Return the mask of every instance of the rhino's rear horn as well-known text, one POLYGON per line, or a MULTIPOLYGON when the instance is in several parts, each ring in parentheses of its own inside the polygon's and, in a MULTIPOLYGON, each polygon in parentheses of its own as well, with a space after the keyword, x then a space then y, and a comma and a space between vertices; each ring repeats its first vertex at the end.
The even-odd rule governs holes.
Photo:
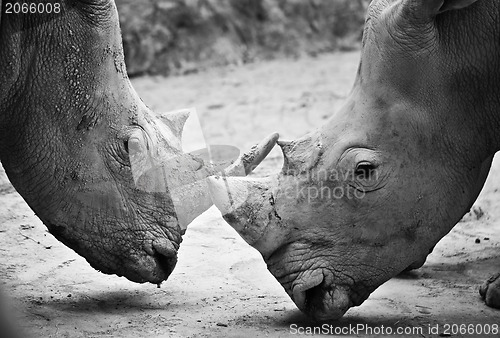
POLYGON ((282 150, 284 158, 284 165, 282 171, 283 175, 292 175, 296 176, 310 171, 317 163, 322 153, 323 149, 322 145, 317 134, 309 134, 299 139, 291 141, 277 141, 282 150))
POLYGON ((291 141, 285 141, 281 140, 276 143, 280 146, 284 159, 283 169, 282 169, 284 173, 288 173, 290 166, 290 161, 291 151, 293 147, 293 142, 291 141))
POLYGON ((177 139, 181 139, 183 129, 186 122, 190 115, 190 111, 186 109, 187 110, 182 110, 174 112, 169 113, 165 113, 159 116, 159 117, 170 129, 177 139))

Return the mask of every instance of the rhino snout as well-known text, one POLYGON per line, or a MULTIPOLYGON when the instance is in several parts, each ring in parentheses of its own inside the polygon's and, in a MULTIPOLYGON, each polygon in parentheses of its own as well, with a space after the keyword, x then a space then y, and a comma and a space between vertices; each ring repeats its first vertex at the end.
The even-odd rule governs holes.
POLYGON ((167 277, 171 274, 177 262, 177 251, 179 246, 174 244, 169 240, 165 238, 158 238, 153 240, 146 251, 155 261, 157 263, 158 269, 162 271, 167 277))
POLYGON ((208 183, 213 202, 221 212, 224 218, 239 234, 245 241, 261 253, 265 260, 282 245, 286 242, 288 235, 288 229, 282 224, 280 216, 277 214, 274 203, 273 190, 273 186, 276 182, 276 178, 267 178, 227 177, 215 176, 209 178, 208 183))
POLYGON ((335 287, 332 289, 323 286, 321 284, 306 291, 305 292, 305 303, 302 310, 296 302, 298 307, 312 318, 318 321, 335 320, 341 318, 346 313, 349 308, 353 306, 348 290, 343 287, 335 287))
POLYGON ((354 275, 348 275, 348 266, 337 265, 334 269, 330 265, 332 257, 322 257, 314 253, 308 245, 296 243, 291 243, 281 247, 266 260, 268 269, 279 282, 296 305, 301 311, 316 321, 338 320, 352 307, 360 305, 369 295, 372 290, 369 286, 359 282, 359 278, 354 275))

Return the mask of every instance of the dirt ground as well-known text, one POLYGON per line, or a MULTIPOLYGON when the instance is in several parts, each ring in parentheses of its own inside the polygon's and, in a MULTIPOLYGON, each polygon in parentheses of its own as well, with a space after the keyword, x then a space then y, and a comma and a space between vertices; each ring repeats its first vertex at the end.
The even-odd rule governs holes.
MULTIPOLYGON (((245 243, 222 219, 214 207, 199 217, 189 226, 179 253, 179 262, 173 274, 162 286, 136 284, 119 277, 105 275, 91 268, 83 259, 54 239, 0 172, 0 288, 8 297, 8 312, 14 322, 30 337, 288 337, 296 333, 289 327, 311 328, 316 325, 299 312, 276 280, 271 276, 259 254, 245 243)), ((135 78, 133 83, 144 101, 158 112, 193 106, 197 108, 206 136, 210 143, 232 144, 245 149, 273 131, 279 131, 283 139, 298 137, 318 126, 337 108, 350 89, 357 66, 358 52, 322 55, 316 58, 270 62, 222 69, 175 78, 135 78)), ((500 270, 500 160, 496 160, 481 196, 470 213, 440 242, 424 267, 407 275, 394 278, 381 287, 361 306, 350 310, 342 320, 330 324, 339 328, 365 324, 374 329, 382 327, 412 327, 423 330, 407 336, 424 337, 438 336, 428 330, 439 324, 439 335, 446 338, 445 324, 500 324, 500 311, 485 307, 478 294, 478 286, 490 275, 500 270)), ((281 158, 278 150, 271 153, 256 174, 265 175, 280 169, 281 158)))

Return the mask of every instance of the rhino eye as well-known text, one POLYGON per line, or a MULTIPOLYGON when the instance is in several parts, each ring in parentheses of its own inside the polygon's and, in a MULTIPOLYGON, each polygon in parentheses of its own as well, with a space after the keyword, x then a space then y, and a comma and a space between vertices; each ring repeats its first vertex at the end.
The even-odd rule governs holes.
POLYGON ((376 165, 373 164, 369 162, 361 162, 357 164, 354 174, 359 179, 368 179, 372 178, 375 174, 376 169, 376 165))
POLYGON ((129 153, 128 140, 124 140, 123 143, 124 149, 127 154, 129 153))

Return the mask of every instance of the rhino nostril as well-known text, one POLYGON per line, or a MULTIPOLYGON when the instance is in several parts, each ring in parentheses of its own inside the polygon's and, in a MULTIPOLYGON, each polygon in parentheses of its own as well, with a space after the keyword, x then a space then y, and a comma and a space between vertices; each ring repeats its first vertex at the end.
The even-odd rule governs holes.
POLYGON ((154 258, 158 266, 161 270, 163 274, 167 277, 171 274, 177 262, 177 250, 175 245, 171 241, 166 238, 161 239, 156 239, 152 241, 146 241, 144 244, 144 249, 148 255, 154 258))
POLYGON ((174 269, 177 262, 177 257, 165 256, 163 254, 156 252, 153 257, 154 257, 162 271, 166 274, 166 278, 167 277, 171 274, 174 269))
POLYGON ((307 289, 303 289, 299 291, 294 290, 293 299, 299 309, 318 321, 338 319, 343 316, 350 307, 354 305, 359 305, 361 302, 354 304, 351 300, 348 292, 345 287, 328 285, 323 281, 319 284, 307 289))
POLYGON ((305 292, 306 301, 306 305, 308 309, 322 309, 323 307, 323 299, 325 295, 325 292, 321 285, 319 285, 309 289, 305 292))
POLYGON ((169 275, 173 270, 177 262, 177 249, 171 241, 166 238, 162 238, 160 239, 155 239, 152 243, 152 248, 154 252, 154 256, 162 270, 169 275))
POLYGON ((293 288, 293 300, 296 304, 299 309, 304 310, 310 307, 310 303, 316 296, 321 291, 321 287, 324 279, 322 273, 315 273, 306 283, 298 285, 293 288))

